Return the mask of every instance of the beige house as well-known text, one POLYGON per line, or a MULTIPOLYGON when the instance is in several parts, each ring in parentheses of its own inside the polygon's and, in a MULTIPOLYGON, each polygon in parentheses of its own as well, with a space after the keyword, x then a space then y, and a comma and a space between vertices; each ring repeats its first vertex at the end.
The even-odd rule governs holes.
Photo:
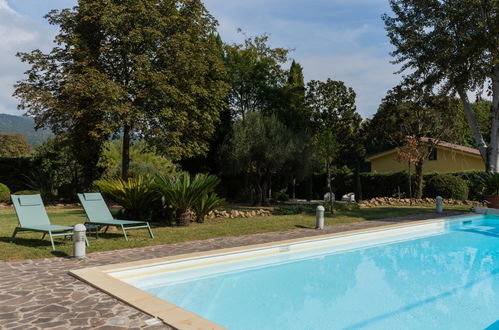
MULTIPOLYGON (((455 172, 477 170, 485 170, 485 166, 478 149, 471 148, 442 141, 437 143, 436 147, 433 151, 428 160, 425 161, 424 172, 455 172)), ((407 170, 407 163, 397 161, 397 149, 395 148, 390 150, 371 156, 366 159, 371 165, 371 172, 385 173, 390 172, 395 172, 407 170)))

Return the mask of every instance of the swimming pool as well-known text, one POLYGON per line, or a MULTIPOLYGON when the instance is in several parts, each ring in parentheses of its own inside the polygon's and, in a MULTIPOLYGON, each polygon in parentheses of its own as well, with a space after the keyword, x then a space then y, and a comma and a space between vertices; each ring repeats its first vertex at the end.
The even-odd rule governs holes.
POLYGON ((420 224, 317 239, 214 255, 109 271, 108 275, 221 326, 232 329, 482 329, 498 325, 499 313, 499 216, 477 215, 446 221, 433 221, 420 224))

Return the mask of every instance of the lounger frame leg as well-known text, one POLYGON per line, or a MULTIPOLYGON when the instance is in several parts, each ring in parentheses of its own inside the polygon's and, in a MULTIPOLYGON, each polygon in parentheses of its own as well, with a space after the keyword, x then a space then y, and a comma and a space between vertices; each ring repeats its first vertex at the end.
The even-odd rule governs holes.
POLYGON ((147 223, 147 227, 150 235, 153 240, 154 238, 154 236, 151 228, 148 222, 147 223))
POLYGON ((53 239, 53 237, 51 231, 48 231, 49 236, 50 238, 53 251, 55 251, 55 245, 53 239))
POLYGON ((18 227, 16 227, 11 238, 10 242, 14 242, 13 241, 18 231, 18 227))
POLYGON ((45 237, 46 235, 46 233, 43 233, 42 237, 42 241, 45 237))
POLYGON ((122 224, 121 227, 121 228, 123 232, 125 240, 128 241, 128 239, 125 228, 122 224))
POLYGON ((110 226, 106 226, 105 231, 104 229, 104 234, 108 232, 107 231, 109 227, 110 226))

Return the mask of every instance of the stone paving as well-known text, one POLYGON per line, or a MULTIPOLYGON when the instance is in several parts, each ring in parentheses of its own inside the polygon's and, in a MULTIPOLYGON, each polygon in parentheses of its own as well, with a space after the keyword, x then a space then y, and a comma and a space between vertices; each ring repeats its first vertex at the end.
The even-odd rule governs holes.
MULTIPOLYGON (((291 231, 275 232, 241 236, 216 238, 200 241, 195 241, 130 249, 92 253, 85 260, 77 260, 69 258, 50 258, 12 262, 0 262, 0 329, 17 329, 21 330, 38 329, 170 329, 168 326, 156 320, 156 325, 149 315, 145 314, 78 280, 68 274, 68 270, 161 257, 187 253, 263 243, 379 226, 410 221, 430 219, 440 217, 436 214, 425 214, 402 217, 327 226, 321 231, 309 228, 299 228, 291 231)), ((461 213, 449 211, 440 216, 456 215, 461 213)))

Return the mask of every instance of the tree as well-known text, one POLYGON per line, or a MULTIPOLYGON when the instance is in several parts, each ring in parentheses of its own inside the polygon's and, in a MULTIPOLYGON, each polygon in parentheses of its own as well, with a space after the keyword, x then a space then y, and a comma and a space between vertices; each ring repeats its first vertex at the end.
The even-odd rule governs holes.
POLYGON ((405 79, 412 84, 417 84, 429 90, 439 87, 443 93, 457 93, 461 99, 476 145, 479 149, 487 169, 492 172, 498 172, 499 145, 499 7, 496 0, 465 0, 445 1, 427 0, 423 1, 403 0, 390 0, 393 17, 386 14, 383 17, 388 35, 396 50, 392 53, 395 58, 395 63, 402 63, 401 72, 409 71, 405 79), (475 113, 468 98, 468 92, 481 92, 485 84, 492 99, 492 105, 490 109, 490 141, 487 145, 475 113))
POLYGON ((248 112, 253 111, 267 111, 273 107, 275 100, 281 97, 281 89, 286 80, 286 71, 282 69, 281 65, 287 61, 288 50, 281 48, 272 48, 267 44, 268 40, 268 36, 265 35, 261 36, 247 38, 243 44, 234 44, 225 46, 225 62, 228 72, 228 80, 231 87, 231 91, 229 95, 229 103, 234 118, 245 117, 248 112))
POLYGON ((5 157, 12 158, 26 156, 30 154, 31 152, 30 146, 28 144, 26 139, 22 135, 18 134, 7 134, 3 133, 5 134, 0 134, 0 157, 5 157))
MULTIPOLYGON (((406 162, 408 165, 408 186, 410 202, 410 205, 412 205, 412 179, 411 170, 413 165, 418 163, 420 160, 425 158, 426 154, 424 147, 418 139, 413 136, 409 136, 411 137, 407 137, 405 144, 397 148, 397 158, 399 162, 406 162)), ((421 199, 421 196, 416 197, 421 199)))
POLYGON ((376 152, 383 151, 390 148, 405 146, 402 161, 411 163, 415 166, 416 198, 421 198, 423 191, 423 171, 425 162, 440 141, 454 142, 462 137, 462 133, 455 124, 457 118, 461 112, 461 106, 458 99, 445 96, 428 94, 423 90, 416 88, 410 88, 406 86, 397 86, 388 92, 374 117, 370 122, 367 144, 384 146, 388 148, 376 152))
MULTIPOLYGON (((199 0, 133 0, 117 1, 81 0, 73 10, 53 11, 46 16, 51 24, 60 26, 60 34, 55 38, 58 45, 48 55, 36 50, 30 53, 19 53, 20 58, 31 65, 26 79, 17 83, 15 95, 20 98, 20 109, 26 109, 28 114, 34 116, 38 127, 48 126, 58 135, 66 137, 71 144, 77 159, 91 169, 97 164, 102 153, 104 143, 115 133, 123 136, 122 177, 127 179, 130 161, 130 145, 132 137, 143 138, 160 152, 176 159, 206 153, 208 142, 226 100, 228 86, 223 80, 225 70, 219 55, 215 34, 216 22, 199 0)), ((90 172, 87 181, 93 179, 90 172)))
MULTIPOLYGON (((336 157, 334 162, 338 167, 345 166, 358 170, 360 162, 364 155, 364 150, 360 132, 362 117, 356 112, 355 99, 356 95, 352 88, 347 88, 343 82, 327 79, 326 82, 312 80, 307 85, 306 105, 311 109, 313 135, 314 134, 316 141, 323 141, 324 137, 331 137, 330 144, 336 144, 336 155, 341 155, 341 157, 336 157)), ((330 187, 330 178, 328 178, 326 184, 330 187)), ((316 145, 316 151, 323 148, 316 145)))
POLYGON ((221 165, 225 167, 228 172, 238 175, 244 174, 248 176, 255 187, 257 192, 256 205, 268 205, 268 191, 270 187, 272 178, 274 176, 282 170, 288 160, 292 157, 294 150, 293 134, 274 116, 269 117, 259 112, 251 112, 246 114, 245 118, 237 121, 234 126, 231 139, 224 145, 221 151, 221 165))
POLYGON ((330 212, 333 213, 333 203, 332 178, 332 170, 334 162, 337 158, 338 154, 338 144, 335 136, 330 130, 325 130, 320 132, 315 136, 316 140, 315 139, 316 156, 323 163, 326 170, 327 178, 327 186, 329 194, 330 212))

